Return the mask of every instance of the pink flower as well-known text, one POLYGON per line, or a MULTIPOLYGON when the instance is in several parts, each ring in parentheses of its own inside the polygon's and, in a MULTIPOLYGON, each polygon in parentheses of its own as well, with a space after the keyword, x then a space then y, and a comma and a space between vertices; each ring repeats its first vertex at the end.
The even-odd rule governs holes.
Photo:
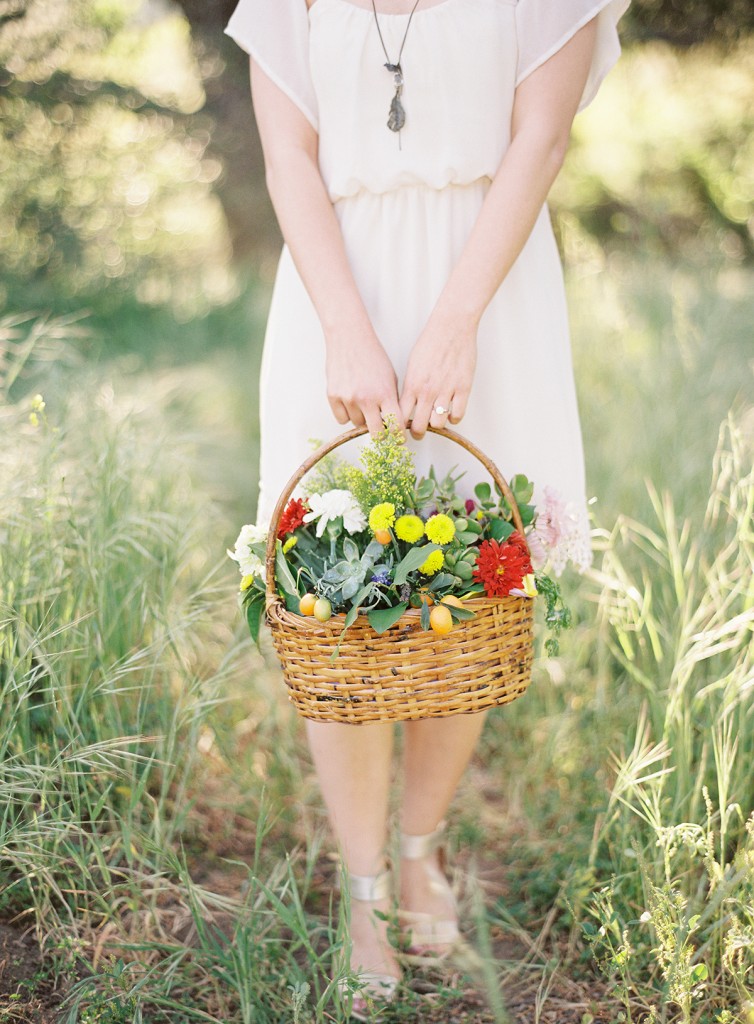
POLYGON ((539 511, 536 521, 535 528, 537 534, 546 548, 555 548, 569 528, 570 522, 565 503, 559 493, 550 487, 545 487, 543 507, 539 511))
POLYGON ((544 487, 542 499, 536 502, 538 510, 534 527, 527 536, 533 566, 540 570, 549 562, 553 572, 559 576, 569 560, 581 571, 585 570, 591 562, 591 549, 589 535, 589 525, 585 515, 577 513, 573 504, 566 503, 561 494, 551 487, 544 487))

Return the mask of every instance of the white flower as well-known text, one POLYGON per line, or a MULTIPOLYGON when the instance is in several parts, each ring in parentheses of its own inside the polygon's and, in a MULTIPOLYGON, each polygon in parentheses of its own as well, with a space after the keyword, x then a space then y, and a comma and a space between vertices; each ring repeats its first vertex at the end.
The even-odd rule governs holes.
POLYGON ((339 489, 334 489, 322 494, 312 494, 308 496, 308 503, 311 510, 304 517, 304 522, 308 523, 317 520, 316 536, 321 538, 328 523, 342 517, 345 529, 351 534, 360 532, 366 528, 367 520, 354 496, 349 490, 339 489))
POLYGON ((235 543, 234 551, 227 549, 228 556, 238 563, 242 577, 249 576, 263 577, 264 571, 263 550, 266 544, 269 527, 265 524, 246 524, 242 528, 235 543))
POLYGON ((269 528, 268 524, 247 524, 242 527, 236 542, 236 548, 239 544, 251 546, 257 544, 266 544, 268 535, 269 528))
POLYGON ((648 911, 644 911, 639 919, 642 923, 646 923, 652 920, 651 913, 648 911))

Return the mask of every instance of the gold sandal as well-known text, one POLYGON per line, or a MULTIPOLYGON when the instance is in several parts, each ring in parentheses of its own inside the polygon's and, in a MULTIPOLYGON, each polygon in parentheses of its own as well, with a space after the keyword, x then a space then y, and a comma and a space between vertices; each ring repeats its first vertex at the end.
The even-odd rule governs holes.
MULTIPOLYGON (((358 980, 358 991, 352 995, 350 1014, 354 1019, 362 1021, 375 1021, 380 1018, 375 1011, 380 1004, 390 1003, 393 999, 400 979, 390 975, 372 971, 359 971, 356 976, 358 980)), ((392 896, 392 871, 388 868, 377 875, 369 876, 347 875, 350 898, 362 902, 372 902, 387 899, 392 896)), ((345 1002, 351 987, 348 979, 343 979, 338 982, 338 989, 345 1002)))
POLYGON ((427 858, 437 851, 439 864, 428 862, 425 867, 431 890, 442 895, 451 903, 455 915, 454 919, 444 919, 432 914, 405 910, 399 910, 398 914, 401 927, 401 941, 402 957, 407 963, 425 966, 438 965, 446 961, 462 942, 457 922, 456 902, 450 885, 445 875, 446 859, 445 832, 447 823, 443 820, 433 832, 423 835, 410 835, 402 833, 400 839, 400 853, 402 858, 413 860, 427 858), (438 946, 446 947, 440 951, 436 950, 438 946))

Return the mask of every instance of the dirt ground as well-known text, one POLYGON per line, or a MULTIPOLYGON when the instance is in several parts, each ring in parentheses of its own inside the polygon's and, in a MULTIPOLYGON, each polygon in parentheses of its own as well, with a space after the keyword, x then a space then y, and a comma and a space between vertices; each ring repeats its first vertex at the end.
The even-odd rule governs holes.
MULTIPOLYGON (((548 921, 534 940, 492 928, 490 935, 494 957, 504 976, 504 1005, 513 1024, 615 1024, 618 1007, 606 997, 604 986, 596 976, 574 980, 562 966, 566 954, 550 936, 548 921)), ((65 987, 54 978, 40 953, 33 933, 17 924, 0 923, 0 1023, 8 1024, 60 1024, 64 1018, 61 1008, 65 987)), ((492 1024, 496 1018, 485 1000, 481 964, 472 948, 443 971, 415 971, 405 976, 406 997, 399 1013, 384 1016, 384 1023, 412 1020, 419 1024, 492 1024)), ((225 896, 239 896, 246 875, 238 865, 225 865, 213 857, 213 866, 204 871, 195 865, 195 878, 202 886, 225 896)), ((315 914, 327 905, 336 870, 333 858, 323 855, 317 863, 308 910, 315 914)), ((491 860, 474 865, 487 901, 505 896, 503 870, 491 860)))

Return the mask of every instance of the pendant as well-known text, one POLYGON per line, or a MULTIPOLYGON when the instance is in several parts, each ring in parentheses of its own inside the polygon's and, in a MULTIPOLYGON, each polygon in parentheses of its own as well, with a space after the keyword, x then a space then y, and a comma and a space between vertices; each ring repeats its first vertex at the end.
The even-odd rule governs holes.
POLYGON ((394 132, 400 132, 405 125, 406 117, 405 110, 401 101, 401 96, 403 88, 403 81, 402 70, 399 64, 394 64, 386 63, 385 67, 394 75, 395 94, 391 102, 387 124, 388 128, 394 132))
POLYGON ((390 130, 394 132, 399 132, 405 124, 406 117, 404 108, 400 99, 400 90, 397 88, 396 93, 391 102, 387 125, 390 130))

